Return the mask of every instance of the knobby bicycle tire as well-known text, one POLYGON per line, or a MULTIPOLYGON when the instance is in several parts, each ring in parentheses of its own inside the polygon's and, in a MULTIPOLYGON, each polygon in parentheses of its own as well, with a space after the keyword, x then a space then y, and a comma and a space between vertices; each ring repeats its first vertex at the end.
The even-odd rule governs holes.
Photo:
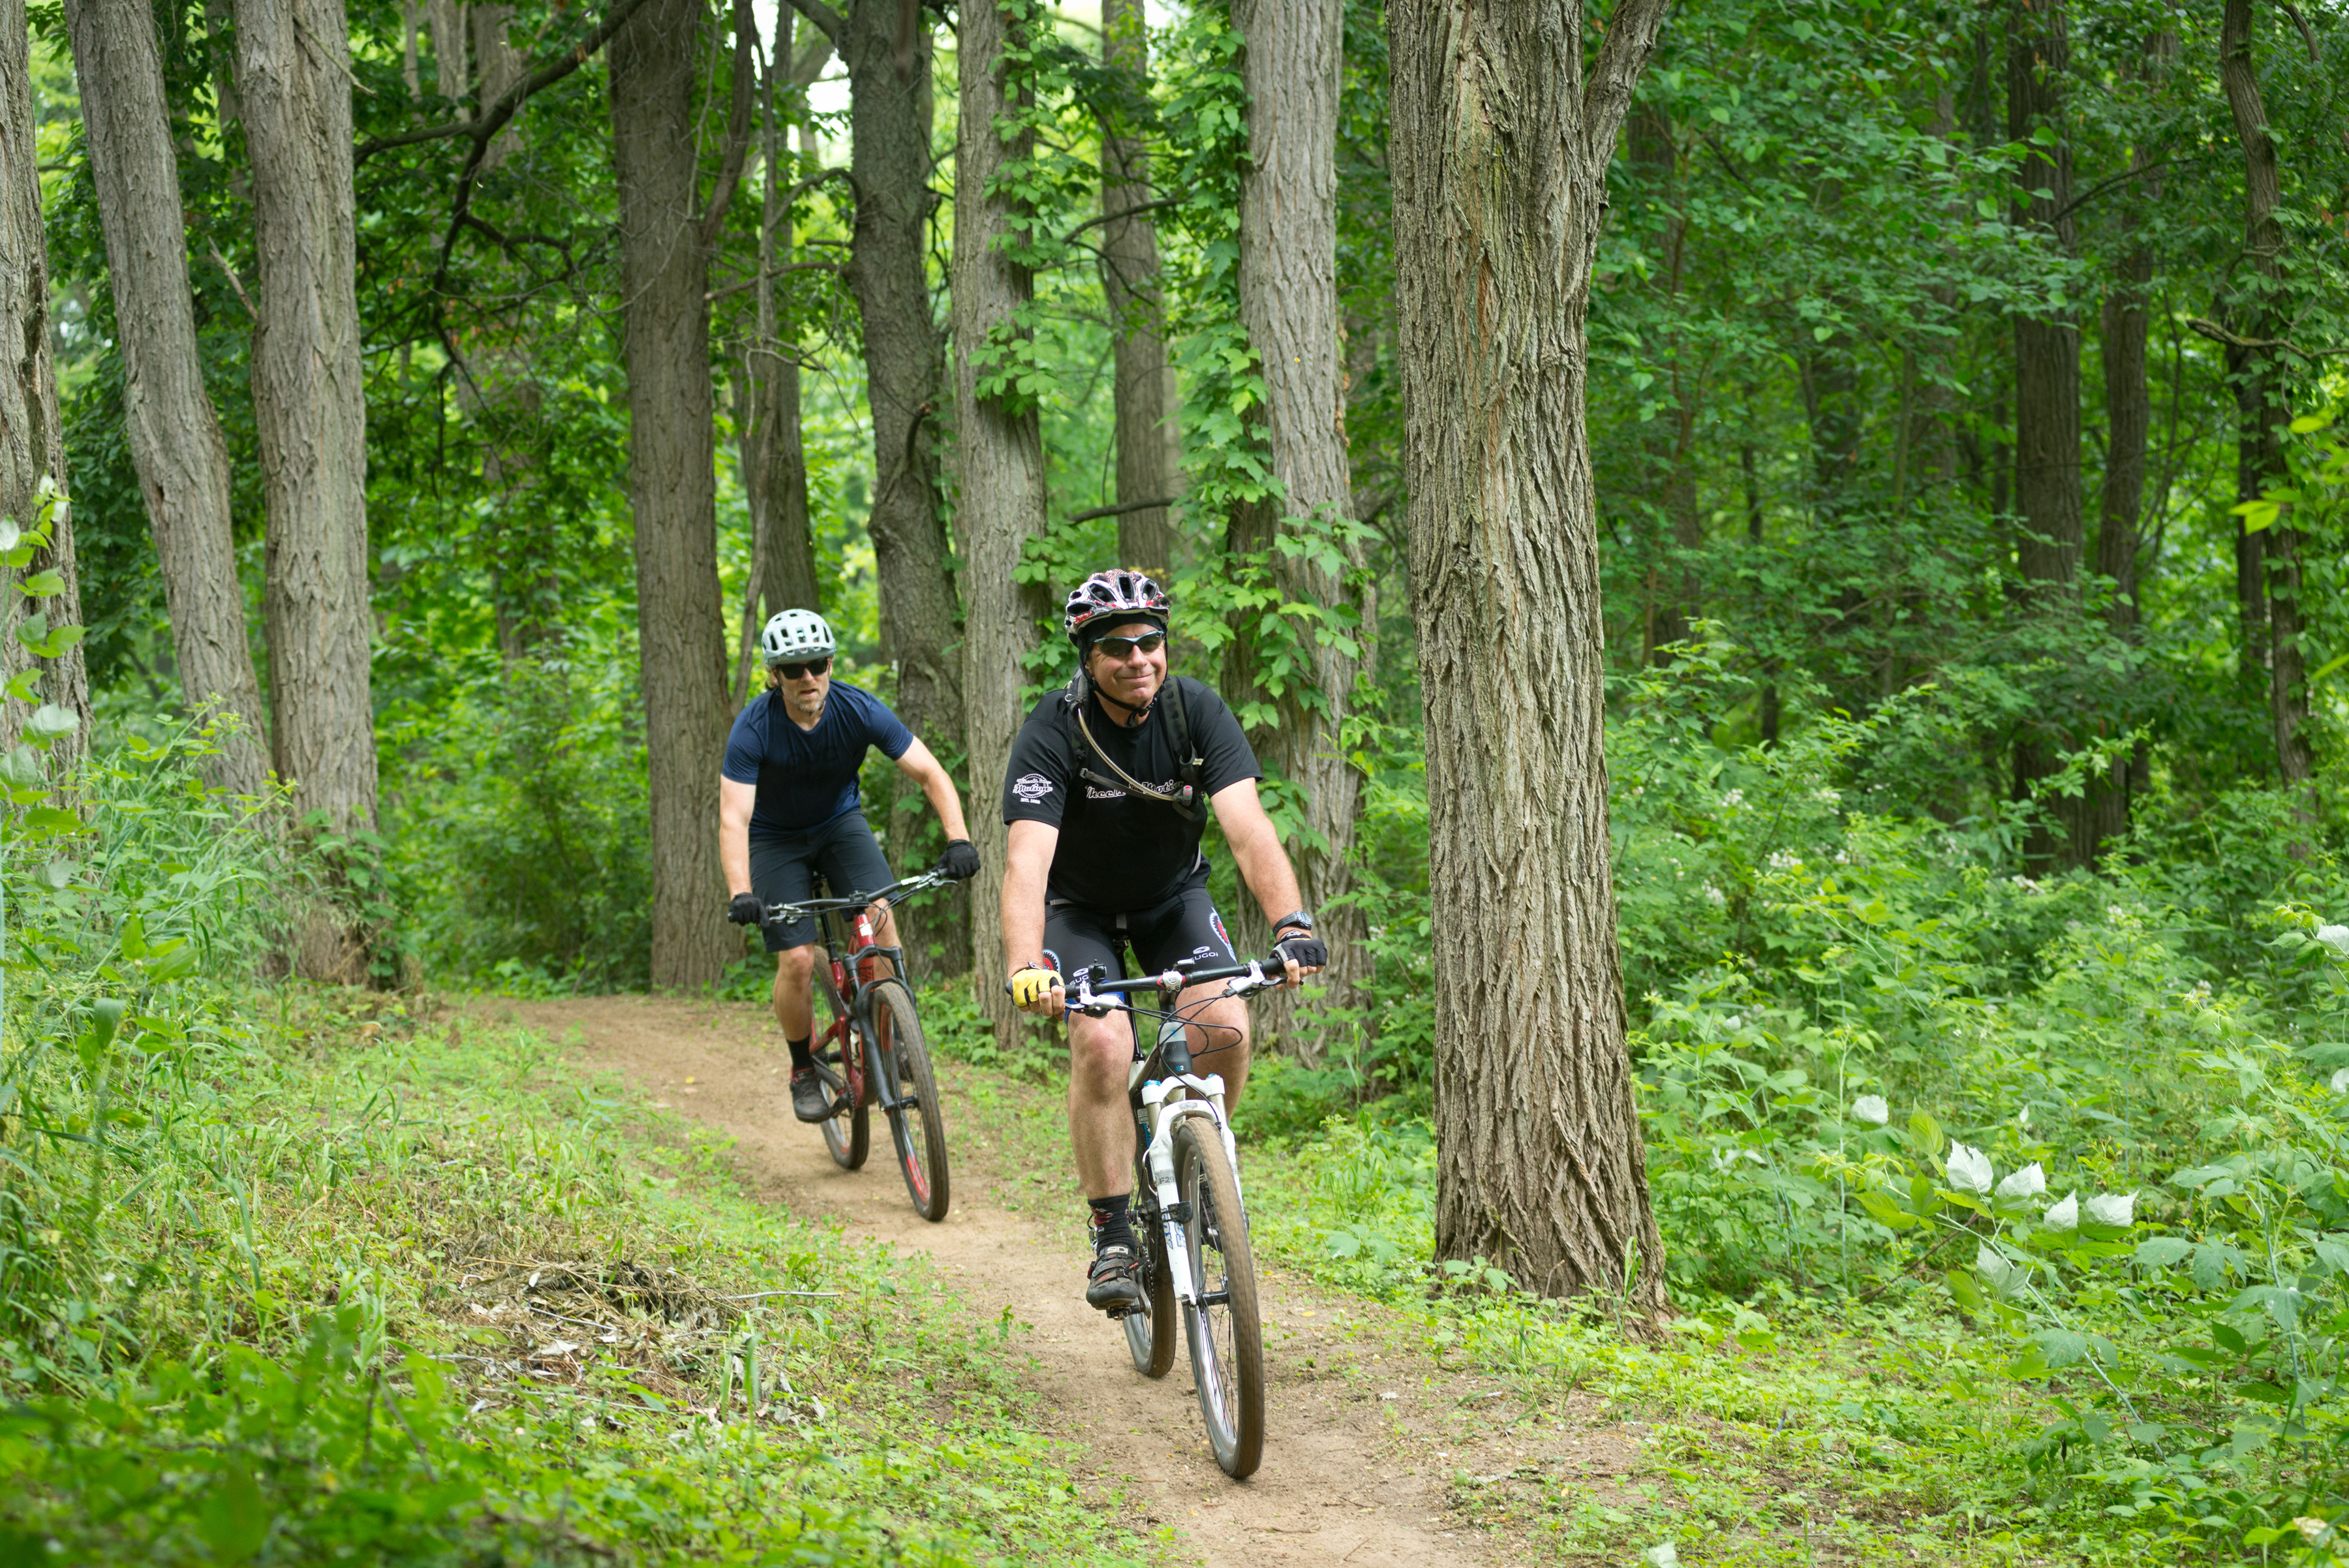
POLYGON ((889 979, 877 983, 868 994, 868 1013, 881 1066, 880 1081, 893 1096, 912 1095, 917 1105, 886 1111, 901 1175, 916 1211, 932 1223, 944 1220, 949 1210, 950 1189, 947 1141, 936 1082, 912 994, 900 980, 889 979))
MULTIPOLYGON (((1154 1206, 1147 1212, 1137 1211, 1132 1216, 1140 1252, 1143 1292, 1141 1306, 1127 1312, 1122 1321, 1133 1362, 1137 1371, 1153 1379, 1163 1378, 1172 1366, 1178 1337, 1170 1270, 1165 1252, 1163 1222, 1154 1206)), ((1152 1189, 1146 1159, 1137 1157, 1135 1194, 1147 1195, 1152 1189)))
POLYGON ((1206 1118, 1185 1116, 1174 1127, 1173 1150, 1179 1192, 1191 1210, 1184 1227, 1195 1287, 1204 1296, 1221 1293, 1224 1301, 1185 1303, 1186 1338, 1202 1415, 1218 1467, 1237 1480, 1253 1474, 1262 1459, 1265 1404, 1261 1334, 1252 1250, 1234 1171, 1214 1123, 1206 1118))

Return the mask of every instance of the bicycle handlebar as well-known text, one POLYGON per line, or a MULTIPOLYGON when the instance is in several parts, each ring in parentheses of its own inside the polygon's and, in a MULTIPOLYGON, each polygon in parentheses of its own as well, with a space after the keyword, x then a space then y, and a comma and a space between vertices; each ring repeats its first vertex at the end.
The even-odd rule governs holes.
POLYGON ((1225 994, 1242 996, 1286 983, 1285 962, 1277 952, 1269 957, 1239 964, 1189 970, 1179 964, 1163 973, 1094 982, 1091 968, 1066 979, 1069 1008, 1100 1017, 1111 1010, 1108 1005, 1092 1006, 1097 998, 1123 997, 1137 990, 1175 993, 1193 985, 1220 981, 1243 982, 1226 986, 1225 994))
POLYGON ((953 880, 935 867, 873 892, 854 892, 843 898, 806 900, 799 903, 767 906, 763 924, 777 924, 838 910, 860 909, 877 903, 892 907, 915 894, 953 880))

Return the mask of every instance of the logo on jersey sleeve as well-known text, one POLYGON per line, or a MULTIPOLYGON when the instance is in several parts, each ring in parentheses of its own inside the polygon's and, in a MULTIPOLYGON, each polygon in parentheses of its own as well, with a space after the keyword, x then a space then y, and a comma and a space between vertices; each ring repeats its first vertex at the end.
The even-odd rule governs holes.
POLYGON ((1054 787, 1052 781, 1041 774, 1032 773, 1016 780, 1012 786, 1012 794, 1024 804, 1034 805, 1050 794, 1054 787))

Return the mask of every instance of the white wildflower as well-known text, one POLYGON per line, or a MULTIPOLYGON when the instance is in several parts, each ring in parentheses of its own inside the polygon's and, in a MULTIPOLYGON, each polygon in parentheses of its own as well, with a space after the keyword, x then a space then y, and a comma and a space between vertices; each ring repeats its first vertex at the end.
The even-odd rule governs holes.
POLYGON ((2079 1207, 2075 1192, 2067 1192, 2065 1197, 2048 1210, 2044 1218, 2044 1222, 2049 1230, 2060 1231, 2070 1231, 2075 1230, 2079 1220, 2079 1207))
POLYGON ((2044 1194, 2046 1189, 2043 1167, 2037 1162, 2033 1162, 2011 1174, 1997 1184, 1996 1192, 1997 1197, 2019 1201, 2044 1194))
POLYGON ((2020 874, 2010 878, 2015 887, 2029 895, 2035 895, 2043 892, 2042 884, 2020 874))
POLYGON ((1820 803, 1830 805, 1839 805, 1841 798, 1840 792, 1831 788, 1823 788, 1815 792, 1814 798, 1820 803))
POLYGON ((1733 810, 1743 806, 1745 799, 1742 788, 1733 788, 1722 797, 1722 805, 1724 810, 1733 810))
POLYGON ((2340 925, 2322 925, 2315 933, 2315 940, 2332 947, 2345 954, 2349 954, 2349 926, 2340 925))
POLYGON ((1701 885, 1701 892, 1708 902, 1717 908, 1725 907, 1726 898, 1723 890, 1707 880, 1701 885))
POLYGON ((2335 1071, 2330 1081, 2330 1085, 2333 1093, 2349 1093, 2349 1066, 2335 1071))
POLYGON ((1993 1170, 1989 1158, 1981 1150, 1961 1143, 1952 1143, 1946 1159, 1946 1170, 1951 1185, 1954 1188, 1980 1194, 1987 1193, 1992 1189, 1993 1170))
POLYGON ((1801 869, 1803 864, 1799 857, 1790 851, 1782 849, 1773 851, 1766 863, 1770 869, 1779 871, 1794 871, 1801 869))
POLYGON ((1852 1116, 1856 1120, 1878 1127, 1888 1125, 1889 1117, 1889 1105, 1882 1096, 1868 1095, 1857 1097, 1852 1106, 1852 1116))
POLYGON ((2116 1228, 2124 1228, 2132 1225, 2135 1196, 2134 1192, 2126 1194, 2106 1194, 2089 1199, 2086 1207, 2086 1217, 2091 1223, 2116 1228))

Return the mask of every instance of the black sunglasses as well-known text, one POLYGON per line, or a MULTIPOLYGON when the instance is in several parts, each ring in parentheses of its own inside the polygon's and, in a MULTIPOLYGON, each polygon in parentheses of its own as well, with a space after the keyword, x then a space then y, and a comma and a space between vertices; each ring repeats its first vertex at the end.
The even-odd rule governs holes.
POLYGON ((1136 653, 1152 654, 1159 650, 1166 642, 1166 633, 1154 632, 1137 638, 1104 637, 1094 639, 1092 646, 1114 659, 1122 661, 1136 653))
POLYGON ((810 675, 822 675, 827 673, 832 662, 831 657, 800 663, 782 663, 770 667, 780 672, 784 679, 796 680, 810 675))

